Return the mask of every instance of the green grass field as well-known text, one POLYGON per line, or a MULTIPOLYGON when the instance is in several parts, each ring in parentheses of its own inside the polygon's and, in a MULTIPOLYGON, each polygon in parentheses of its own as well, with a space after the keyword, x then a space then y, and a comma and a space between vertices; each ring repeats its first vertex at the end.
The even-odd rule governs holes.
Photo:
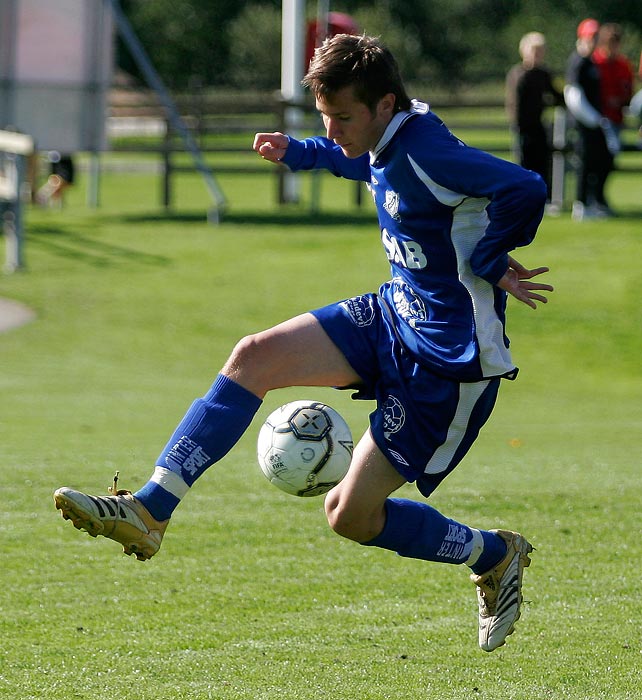
MULTIPOLYGON (((53 510, 52 491, 62 485, 104 493, 118 468, 122 487, 135 489, 146 480, 156 457, 189 403, 206 391, 235 341, 243 335, 332 300, 377 288, 388 272, 369 201, 360 211, 351 204, 352 188, 330 177, 322 179, 320 214, 310 215, 306 204, 282 212, 275 207, 273 178, 229 176, 220 180, 230 200, 229 214, 218 228, 206 223, 207 193, 198 176, 180 176, 172 216, 157 208, 159 180, 151 174, 105 173, 99 210, 86 208, 83 177, 62 211, 28 210, 27 271, 0 277, 0 296, 25 302, 38 313, 34 322, 0 336, 0 484, 3 502, 0 514, 0 697, 15 700, 319 700, 416 700, 423 697, 441 700, 616 700, 642 698, 641 561, 642 320, 639 265, 642 254, 640 176, 613 176, 612 203, 624 215, 608 222, 576 224, 567 214, 543 221, 537 243, 515 256, 527 265, 548 264, 556 290, 549 305, 535 312, 512 301, 508 328, 520 377, 505 384, 494 416, 468 457, 431 499, 446 514, 476 526, 520 528, 538 547, 525 579, 526 606, 514 637, 490 656, 477 648, 475 594, 465 568, 423 563, 340 540, 326 526, 321 499, 295 499, 270 486, 255 464, 255 438, 261 421, 284 400, 311 397, 327 401, 344 415, 357 436, 365 429, 370 406, 337 391, 301 388, 271 393, 238 447, 199 481, 175 516, 158 556, 144 564, 123 556, 116 543, 77 532, 53 510)), ((403 494, 420 497, 410 485, 403 494)))

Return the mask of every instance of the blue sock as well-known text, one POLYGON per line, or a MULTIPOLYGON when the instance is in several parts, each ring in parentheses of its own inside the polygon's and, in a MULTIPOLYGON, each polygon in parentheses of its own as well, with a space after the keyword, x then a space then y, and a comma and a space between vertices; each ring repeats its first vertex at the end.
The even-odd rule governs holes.
POLYGON ((490 532, 476 530, 447 518, 426 503, 411 500, 390 498, 386 502, 386 523, 383 530, 378 536, 364 544, 368 546, 377 546, 397 552, 401 556, 439 562, 458 564, 471 562, 471 568, 476 569, 481 565, 484 573, 502 558, 507 550, 502 539, 490 532))
POLYGON ((507 546, 504 540, 495 533, 484 530, 480 530, 484 543, 482 552, 476 562, 470 566, 473 573, 479 575, 486 573, 503 559, 507 552, 507 546))
POLYGON ((157 460, 157 468, 153 476, 144 487, 134 494, 157 520, 164 520, 169 518, 181 499, 192 485, 204 472, 207 468, 222 458, 236 443, 248 427, 261 404, 261 399, 220 373, 207 394, 193 403, 157 460))

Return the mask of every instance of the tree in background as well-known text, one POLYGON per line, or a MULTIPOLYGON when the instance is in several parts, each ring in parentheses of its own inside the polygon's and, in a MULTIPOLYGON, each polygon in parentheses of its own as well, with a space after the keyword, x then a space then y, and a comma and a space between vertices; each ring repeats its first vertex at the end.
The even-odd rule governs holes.
MULTIPOLYGON (((157 70, 167 85, 173 89, 184 89, 194 82, 212 86, 230 85, 231 24, 251 0, 121 0, 122 7, 157 70)), ((118 50, 118 62, 120 67, 138 77, 138 72, 128 52, 119 43, 118 50)), ((280 12, 281 0, 262 0, 261 5, 275 8, 280 12)), ((257 37, 249 37, 245 41, 262 41, 262 34, 257 37)))
POLYGON ((230 24, 229 38, 230 44, 229 78, 232 87, 256 89, 278 89, 280 85, 281 57, 281 10, 271 5, 253 3, 246 6, 230 24))
MULTIPOLYGON (((576 24, 584 17, 593 16, 602 21, 618 21, 625 29, 625 50, 633 61, 639 58, 640 34, 642 30, 642 2, 638 0, 603 0, 599 3, 583 0, 540 0, 536 3, 523 0, 352 0, 330 3, 332 10, 351 13, 365 32, 381 36, 398 58, 406 81, 455 90, 459 87, 502 78, 516 60, 516 48, 520 37, 529 30, 541 31, 548 37, 548 64, 557 75, 563 73, 566 60, 574 45, 576 24)), ((280 83, 280 65, 281 1, 276 0, 122 0, 123 8, 164 81, 173 89, 183 89, 196 82, 206 86, 263 89, 275 89, 280 83)), ((136 71, 128 52, 119 48, 119 66, 136 76, 136 71)), ((307 7, 311 17, 316 13, 316 2, 309 0, 307 7)))

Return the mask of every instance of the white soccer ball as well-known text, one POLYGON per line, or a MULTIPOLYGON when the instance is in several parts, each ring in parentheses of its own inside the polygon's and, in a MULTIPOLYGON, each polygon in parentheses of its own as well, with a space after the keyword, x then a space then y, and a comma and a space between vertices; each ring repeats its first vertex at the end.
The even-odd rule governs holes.
POLYGON ((283 405, 269 415, 259 432, 257 450, 259 464, 263 473, 270 482, 287 493, 303 497, 317 496, 325 493, 341 481, 348 471, 353 451, 353 441, 350 429, 344 419, 332 408, 320 402, 301 400, 283 405))

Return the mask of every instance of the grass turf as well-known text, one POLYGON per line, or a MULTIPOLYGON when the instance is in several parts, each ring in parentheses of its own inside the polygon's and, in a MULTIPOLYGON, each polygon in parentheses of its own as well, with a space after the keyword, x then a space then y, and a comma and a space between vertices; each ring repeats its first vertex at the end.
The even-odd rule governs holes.
MULTIPOLYGON (((477 526, 523 529, 537 548, 525 579, 526 609, 508 645, 488 656, 477 649, 475 592, 463 568, 412 561, 340 540, 325 526, 321 499, 294 499, 269 486, 255 465, 254 442, 260 421, 283 400, 310 397, 328 401, 347 418, 356 436, 366 428, 369 407, 333 390, 292 389, 272 393, 237 448, 199 482, 175 516, 158 556, 143 564, 122 556, 116 543, 78 533, 55 513, 50 493, 61 484, 103 493, 117 468, 124 488, 143 484, 161 447, 193 398, 205 392, 236 338, 339 297, 375 289, 388 272, 370 207, 352 208, 350 185, 322 178, 322 213, 311 217, 304 205, 283 212, 273 206, 274 182, 264 176, 223 178, 231 209, 220 227, 205 224, 206 192, 197 176, 177 179, 176 210, 168 216, 156 208, 158 182, 152 175, 119 173, 103 176, 101 209, 86 209, 82 183, 71 192, 64 211, 28 211, 27 272, 0 278, 0 295, 24 301, 37 311, 37 321, 0 336, 1 552, 0 631, 0 697, 100 700, 311 699, 355 699, 625 699, 642 697, 639 566, 642 553, 639 502, 642 379, 640 369, 642 318, 638 297, 642 226, 637 176, 613 175, 611 197, 624 216, 606 222, 577 224, 565 216, 545 219, 535 244, 515 256, 527 265, 549 264, 556 289, 549 305, 534 312, 511 301, 508 324, 520 377, 504 386, 494 416, 467 458, 430 500, 445 514, 477 526)), ((418 498, 410 485, 402 493, 418 498)))

